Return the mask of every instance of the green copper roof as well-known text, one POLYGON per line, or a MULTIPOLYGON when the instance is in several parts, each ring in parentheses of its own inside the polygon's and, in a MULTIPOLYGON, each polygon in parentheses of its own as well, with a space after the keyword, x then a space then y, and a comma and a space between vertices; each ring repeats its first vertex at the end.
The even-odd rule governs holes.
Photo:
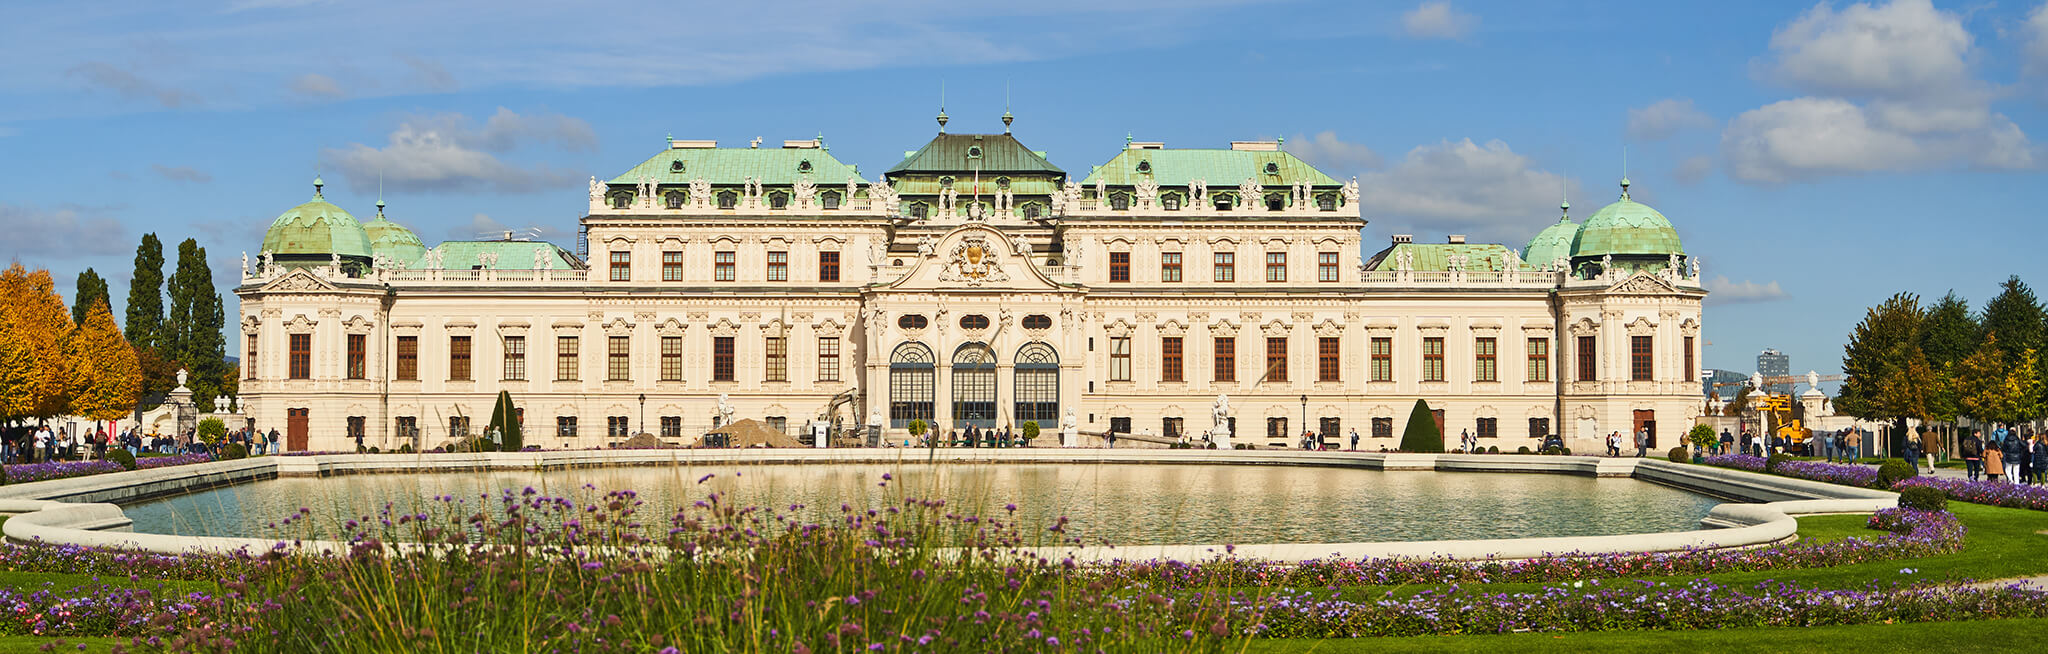
POLYGON ((326 201, 320 192, 320 185, 316 179, 315 195, 311 200, 292 208, 279 216, 265 234, 262 249, 278 256, 305 255, 357 257, 368 258, 372 256, 372 248, 362 225, 348 212, 326 201))
POLYGON ((1041 154, 1030 150, 1009 134, 941 134, 885 172, 889 176, 907 173, 971 173, 978 170, 985 175, 992 173, 1034 173, 1064 176, 1064 171, 1051 163, 1041 154))
POLYGON ((1255 179, 1268 190, 1284 189, 1288 185, 1304 182, 1317 186, 1337 186, 1342 184, 1286 151, 1244 151, 1224 149, 1126 149, 1105 164, 1098 167, 1080 183, 1085 187, 1092 187, 1098 179, 1111 186, 1132 186, 1149 174, 1160 187, 1185 186, 1195 180, 1204 180, 1212 190, 1228 190, 1248 178, 1255 179), (1140 170, 1142 164, 1150 169, 1150 173, 1140 170), (1274 164, 1270 174, 1267 164, 1274 164))
POLYGON ((400 265, 409 265, 419 260, 424 254, 426 250, 422 241, 410 229, 389 220, 383 214, 383 202, 379 200, 377 218, 363 227, 374 254, 386 255, 400 265))
POLYGON ((844 186, 849 179, 857 184, 867 183, 851 167, 839 161, 823 148, 792 148, 770 149, 742 148, 670 148, 659 153, 610 180, 610 184, 635 185, 644 177, 653 177, 659 184, 682 185, 700 177, 715 185, 740 185, 749 177, 759 178, 765 186, 790 186, 807 174, 812 183, 822 187, 844 186), (809 173, 803 170, 805 162, 809 162, 809 173))
POLYGON ((432 248, 441 255, 441 268, 448 270, 486 269, 497 270, 533 270, 537 251, 546 251, 545 260, 550 270, 572 270, 581 268, 572 254, 550 243, 534 241, 449 241, 432 248), (483 266, 480 255, 493 252, 497 257, 494 265, 483 266))
POLYGON ((1546 265, 1561 257, 1568 258, 1572 255, 1573 246, 1582 228, 1581 224, 1570 221, 1567 215, 1560 217, 1559 221, 1547 227, 1537 234, 1521 252, 1523 259, 1537 265, 1546 265))
POLYGON ((1453 255, 1462 255, 1468 258, 1463 269, 1469 272, 1504 270, 1507 255, 1512 249, 1500 244, 1426 244, 1405 243, 1394 245, 1375 254, 1366 263, 1366 270, 1394 270, 1398 252, 1410 252, 1413 256, 1413 271, 1449 271, 1449 258, 1453 255))
POLYGON ((1673 225, 1661 214, 1649 206, 1631 200, 1627 192, 1628 184, 1624 179, 1621 199, 1602 208, 1589 217, 1574 242, 1572 256, 1576 258, 1596 258, 1608 255, 1649 255, 1662 257, 1672 254, 1685 254, 1673 225))

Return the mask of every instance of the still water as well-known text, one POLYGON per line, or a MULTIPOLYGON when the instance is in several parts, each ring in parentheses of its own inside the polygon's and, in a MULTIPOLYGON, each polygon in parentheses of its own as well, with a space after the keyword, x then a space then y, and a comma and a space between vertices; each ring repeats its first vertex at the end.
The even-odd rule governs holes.
POLYGON ((285 478, 160 499, 125 507, 136 531, 188 535, 271 537, 283 534, 270 525, 307 507, 320 525, 373 514, 388 501, 400 512, 420 509, 444 494, 465 500, 468 507, 489 506, 477 497, 530 487, 553 495, 629 489, 640 494, 644 522, 662 526, 673 512, 718 491, 727 503, 788 509, 794 503, 810 514, 837 513, 841 505, 876 506, 909 497, 946 499, 950 510, 966 515, 998 515, 1015 502, 1022 524, 1039 528, 1067 516, 1072 534, 1115 544, 1296 543, 1550 537, 1692 530, 1719 499, 1639 481, 1538 474, 1451 473, 1270 466, 943 463, 851 465, 711 465, 575 469, 532 472, 350 475, 324 478, 285 478))

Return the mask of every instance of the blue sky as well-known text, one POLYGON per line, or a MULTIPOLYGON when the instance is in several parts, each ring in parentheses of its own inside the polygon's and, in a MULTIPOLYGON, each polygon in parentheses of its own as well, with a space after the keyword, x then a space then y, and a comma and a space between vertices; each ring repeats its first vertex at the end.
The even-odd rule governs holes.
POLYGON ((436 2, 277 0, 74 3, 15 0, 0 9, 0 257, 53 270, 68 297, 75 274, 90 265, 110 279, 119 313, 140 233, 205 244, 224 290, 275 215, 309 197, 312 176, 325 175, 329 198, 367 221, 382 172, 389 215, 432 242, 533 226, 570 246, 587 176, 611 177, 663 147, 663 137, 717 139, 726 144, 824 136, 835 154, 873 176, 931 136, 942 84, 953 131, 996 131, 1008 96, 1018 137, 1073 172, 1113 157, 1126 135, 1193 148, 1275 136, 1334 176, 1361 179, 1369 248, 1400 232, 1431 242, 1451 233, 1518 245, 1555 219, 1560 198, 1581 218, 1615 198, 1625 150, 1634 195, 1669 216, 1717 293, 1709 300, 1707 365, 1747 371, 1765 346, 1787 351, 1796 370, 1836 371, 1844 338, 1868 306, 1901 289, 1936 297, 1954 288, 1979 307, 2011 273, 2047 285, 2038 215, 2048 196, 2040 133, 2048 129, 2048 17, 2043 0, 1998 3, 1486 2, 1045 1, 987 6, 930 1, 697 3, 614 1, 595 7, 522 0, 436 2))

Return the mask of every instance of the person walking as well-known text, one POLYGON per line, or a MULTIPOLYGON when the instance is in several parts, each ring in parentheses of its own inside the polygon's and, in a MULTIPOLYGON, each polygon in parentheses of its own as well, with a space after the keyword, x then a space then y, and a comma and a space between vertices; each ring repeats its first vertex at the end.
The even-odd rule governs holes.
POLYGON ((1354 451, 1358 449, 1360 438, 1360 436, 1355 427, 1349 429, 1349 437, 1350 449, 1354 451))
POLYGON ((1991 444, 1984 449, 1985 481, 1997 482, 2001 479, 2005 470, 2002 449, 1998 446, 1991 444))
POLYGON ((2028 481, 2030 470, 2031 449, 2025 439, 2021 438, 2017 432, 2013 431, 2008 433, 2007 437, 2002 442, 2003 459, 2005 463, 2007 479, 2010 483, 2023 484, 2028 481))
POLYGON ((1909 465, 1913 471, 1913 476, 1919 476, 1919 467, 1920 460, 1919 456, 1920 442, 1917 437, 1908 436, 1903 445, 1903 457, 1909 465))
POLYGON ((1638 458, 1646 457, 1648 445, 1648 437, 1646 429, 1638 428, 1634 435, 1634 443, 1637 453, 1638 458))
POLYGON ((1845 443, 1846 449, 1844 461, 1848 462, 1861 457, 1862 439, 1860 430, 1852 427, 1845 438, 1845 443))
POLYGON ((1964 428, 1963 433, 1958 440, 1958 453, 1965 462, 1967 478, 1971 481, 1978 481, 1983 473, 1983 445, 1973 429, 1964 428))
POLYGON ((2037 485, 2048 483, 2048 436, 2037 432, 2033 440, 2030 459, 2034 476, 2034 480, 2037 485))

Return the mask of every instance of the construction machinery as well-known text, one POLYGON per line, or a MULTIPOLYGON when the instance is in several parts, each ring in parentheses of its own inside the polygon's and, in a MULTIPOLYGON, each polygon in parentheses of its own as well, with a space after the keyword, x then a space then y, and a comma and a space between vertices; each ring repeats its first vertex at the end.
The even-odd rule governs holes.
MULTIPOLYGON (((1794 408, 1798 400, 1792 394, 1767 393, 1760 396, 1750 394, 1750 410, 1757 411, 1762 418, 1765 432, 1779 437, 1789 450, 1801 453, 1807 452, 1811 433, 1795 415, 1794 408)), ((1816 385, 1820 382, 1843 380, 1842 375, 1820 375, 1810 372, 1804 375, 1786 375, 1772 376, 1754 375, 1742 382, 1726 382, 1714 384, 1717 396, 1721 386, 1751 387, 1752 391, 1775 384, 1801 384, 1816 385)))

